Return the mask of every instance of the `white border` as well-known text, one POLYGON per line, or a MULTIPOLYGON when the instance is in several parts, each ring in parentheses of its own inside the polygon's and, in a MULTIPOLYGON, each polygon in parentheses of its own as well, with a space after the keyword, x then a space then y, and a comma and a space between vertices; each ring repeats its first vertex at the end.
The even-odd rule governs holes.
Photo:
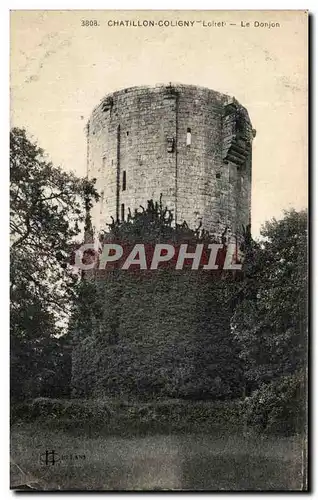
POLYGON ((92 9, 109 10, 304 10, 308 9, 314 11, 315 2, 312 0, 306 2, 289 0, 269 0, 265 2, 257 2, 249 0, 238 2, 234 0, 222 0, 222 2, 212 2, 208 0, 196 0, 196 2, 192 2, 185 0, 166 0, 149 2, 145 0, 136 0, 132 2, 128 0, 109 0, 106 2, 102 0, 90 0, 92 1, 74 0, 57 1, 51 0, 35 0, 26 2, 22 0, 10 0, 7 4, 11 10, 18 9, 24 10, 35 9, 46 10, 50 9, 55 10, 88 10, 92 9))
MULTIPOLYGON (((1 350, 1 384, 3 392, 1 403, 1 435, 0 487, 1 499, 12 498, 13 492, 8 491, 9 483, 9 462, 8 458, 9 440, 9 403, 8 399, 9 389, 9 348, 8 283, 9 279, 8 270, 8 249, 9 245, 8 230, 8 164, 9 106, 8 86, 9 76, 9 10, 27 10, 31 9, 48 10, 87 10, 94 9, 107 10, 111 9, 144 10, 154 9, 159 10, 255 10, 309 10, 316 18, 317 12, 317 0, 297 1, 268 0, 264 2, 257 2, 249 0, 238 2, 227 0, 218 3, 209 1, 197 0, 193 2, 172 0, 148 1, 110 0, 106 2, 99 0, 81 1, 62 0, 32 1, 12 0, 8 2, 2 2, 0 7, 1 37, 0 49, 1 53, 1 91, 0 96, 2 103, 0 116, 2 123, 1 143, 2 161, 0 190, 2 240, 1 249, 1 303, 2 307, 1 316, 2 335, 1 350)), ((317 380, 317 365, 314 361, 317 356, 317 345, 314 341, 314 336, 317 318, 314 313, 311 340, 313 349, 312 356, 313 374, 312 386, 317 380)), ((311 177, 313 185, 312 196, 317 195, 317 176, 314 175, 315 163, 314 146, 317 140, 317 133, 313 126, 311 141, 313 150, 311 177)), ((314 260, 314 250, 318 248, 318 241, 316 204, 312 198, 313 212, 311 216, 314 234, 313 235, 312 250, 314 260)), ((312 50, 313 54, 312 65, 316 61, 317 49, 316 37, 313 36, 312 50)), ((317 397, 313 404, 311 421, 314 426, 317 414, 317 397)), ((315 487, 315 477, 317 477, 318 468, 316 459, 312 469, 312 486, 315 487)), ((312 66, 312 100, 315 94, 316 86, 314 79, 315 68, 312 66)), ((313 284, 316 290, 318 272, 316 267, 313 274, 313 284)), ((316 432, 312 445, 312 452, 317 449, 316 432)), ((316 305, 313 293, 312 309, 315 313, 316 305)), ((279 495, 266 494, 261 496, 271 498, 279 495)), ((66 494, 61 493, 59 498, 67 498, 66 494)), ((45 498, 45 495, 37 494, 37 498, 45 498)), ((313 122, 316 115, 316 105, 313 114, 313 122)), ((107 493, 108 498, 118 496, 107 493)), ((226 498, 233 496, 229 494, 221 497, 226 498)), ((317 19, 313 19, 313 29, 317 19)), ((189 496, 196 497, 197 493, 189 496)), ((90 498, 94 496, 87 493, 90 498)), ((143 493, 141 498, 146 497, 143 493)), ((170 496, 165 494, 166 499, 170 496)), ((311 105, 315 104, 313 99, 311 105)))

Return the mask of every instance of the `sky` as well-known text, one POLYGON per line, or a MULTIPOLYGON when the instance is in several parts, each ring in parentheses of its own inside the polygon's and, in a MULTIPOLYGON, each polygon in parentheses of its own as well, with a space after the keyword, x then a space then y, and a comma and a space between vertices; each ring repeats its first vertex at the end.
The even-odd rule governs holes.
POLYGON ((24 127, 32 140, 36 140, 55 164, 82 176, 86 175, 86 141, 84 129, 92 110, 106 94, 127 87, 171 82, 204 86, 234 97, 248 109, 253 126, 257 132, 253 145, 252 186, 252 234, 257 237, 262 224, 273 217, 281 218, 284 210, 292 208, 299 210, 307 207, 307 14, 302 11, 53 11, 12 11, 11 16, 11 126, 24 127), (108 26, 118 20, 143 21, 170 21, 168 27, 132 27, 108 26), (193 27, 175 26, 177 21, 195 21, 193 27), (84 20, 97 20, 97 26, 81 26, 84 20), (277 27, 261 27, 257 23, 279 23, 277 27))

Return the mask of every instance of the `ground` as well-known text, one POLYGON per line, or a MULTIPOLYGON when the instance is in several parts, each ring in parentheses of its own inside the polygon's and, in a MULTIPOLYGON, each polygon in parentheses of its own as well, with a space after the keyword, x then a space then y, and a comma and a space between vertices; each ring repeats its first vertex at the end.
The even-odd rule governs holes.
POLYGON ((13 426, 11 436, 11 488, 27 484, 31 487, 38 489, 54 490, 58 489, 67 490, 85 489, 92 490, 264 490, 303 490, 302 451, 302 443, 298 437, 286 438, 247 436, 214 432, 207 434, 164 434, 124 437, 113 436, 96 433, 92 436, 89 430, 81 432, 42 428, 38 424, 19 424, 13 426), (54 465, 52 458, 52 450, 54 450, 54 465))

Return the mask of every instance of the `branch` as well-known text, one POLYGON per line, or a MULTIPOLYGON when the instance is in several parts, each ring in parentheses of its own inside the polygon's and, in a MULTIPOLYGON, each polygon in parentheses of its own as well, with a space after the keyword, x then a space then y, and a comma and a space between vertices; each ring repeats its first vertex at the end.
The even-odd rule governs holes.
POLYGON ((12 242, 11 249, 12 249, 19 245, 25 240, 27 239, 31 232, 30 219, 30 218, 28 215, 26 222, 27 229, 25 233, 13 243, 12 242))

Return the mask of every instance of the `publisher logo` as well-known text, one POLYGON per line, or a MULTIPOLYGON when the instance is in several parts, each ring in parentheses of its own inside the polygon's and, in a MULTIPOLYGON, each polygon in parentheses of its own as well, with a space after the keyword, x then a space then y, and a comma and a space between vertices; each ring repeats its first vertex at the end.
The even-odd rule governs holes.
POLYGON ((48 451, 50 450, 46 450, 46 452, 42 454, 41 455, 40 457, 41 463, 48 466, 49 465, 53 465, 57 463, 60 459, 58 454, 54 450, 48 451))
POLYGON ((59 462, 71 462, 75 465, 76 462, 81 462, 86 459, 86 455, 82 453, 72 453, 74 452, 66 453, 62 453, 58 454, 55 450, 51 449, 53 450, 47 450, 43 453, 40 456, 40 461, 42 465, 51 466, 56 464, 59 462))

